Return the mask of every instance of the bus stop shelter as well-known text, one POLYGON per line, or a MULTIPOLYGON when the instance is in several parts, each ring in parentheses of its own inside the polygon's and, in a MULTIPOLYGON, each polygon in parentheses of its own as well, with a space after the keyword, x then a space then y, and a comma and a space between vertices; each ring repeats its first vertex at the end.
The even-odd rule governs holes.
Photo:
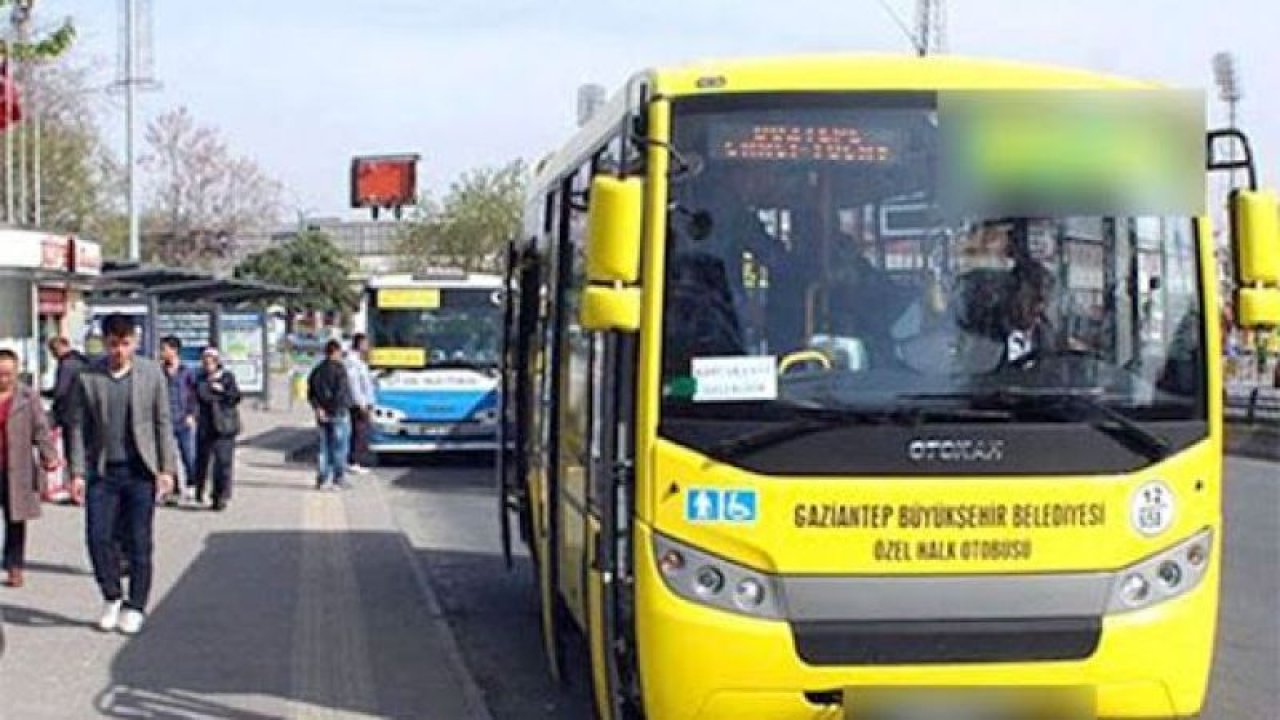
POLYGON ((197 365, 203 348, 213 345, 219 348, 225 365, 235 376, 245 394, 258 397, 265 406, 271 402, 269 377, 271 352, 267 306, 300 294, 297 289, 244 279, 224 277, 198 270, 132 263, 107 263, 87 302, 91 319, 84 345, 91 354, 97 350, 95 337, 100 338, 98 320, 106 315, 118 313, 133 317, 140 332, 141 349, 147 355, 156 357, 160 338, 172 335, 183 341, 182 357, 184 364, 197 365))

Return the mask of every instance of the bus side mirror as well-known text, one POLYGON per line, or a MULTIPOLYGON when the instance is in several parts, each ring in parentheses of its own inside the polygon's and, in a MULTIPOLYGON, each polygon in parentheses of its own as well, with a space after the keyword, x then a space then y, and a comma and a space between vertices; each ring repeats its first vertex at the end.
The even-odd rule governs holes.
POLYGON ((1237 319, 1242 327, 1251 328, 1280 326, 1280 204, 1274 191, 1242 191, 1235 191, 1230 198, 1230 210, 1234 250, 1234 270, 1237 287, 1236 297, 1237 319))
POLYGON ((641 316, 641 290, 635 287, 607 286, 588 286, 583 293, 579 319, 582 327, 589 331, 613 331, 634 332, 639 329, 641 316))
POLYGON ((597 176, 592 180, 589 197, 587 245, 586 250, 586 272, 590 282, 633 284, 638 279, 639 273, 642 220, 643 186, 640 178, 620 178, 609 176, 597 176))

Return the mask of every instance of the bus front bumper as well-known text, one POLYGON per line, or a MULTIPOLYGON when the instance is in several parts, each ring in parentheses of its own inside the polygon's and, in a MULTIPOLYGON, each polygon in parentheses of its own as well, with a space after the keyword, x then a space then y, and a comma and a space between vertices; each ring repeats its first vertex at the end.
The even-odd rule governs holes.
POLYGON ((450 423, 446 422, 375 423, 371 429, 369 441, 370 451, 385 453, 411 453, 465 451, 495 451, 498 446, 496 425, 471 422, 450 423))
MULTIPOLYGON (((665 585, 653 560, 638 562, 637 593, 641 680, 648 717, 657 720, 738 720, 749 717, 794 720, 857 718, 844 707, 857 704, 859 689, 901 690, 905 696, 922 689, 1040 689, 1086 695, 1099 718, 1179 718, 1196 716, 1204 701, 1212 656, 1220 559, 1214 554, 1213 567, 1196 590, 1144 610, 1102 617, 1096 648, 1085 659, 1075 660, 893 665, 813 665, 799 657, 794 626, 785 620, 763 620, 712 608, 678 597, 665 585)), ((649 541, 647 529, 640 530, 643 548, 649 541)))

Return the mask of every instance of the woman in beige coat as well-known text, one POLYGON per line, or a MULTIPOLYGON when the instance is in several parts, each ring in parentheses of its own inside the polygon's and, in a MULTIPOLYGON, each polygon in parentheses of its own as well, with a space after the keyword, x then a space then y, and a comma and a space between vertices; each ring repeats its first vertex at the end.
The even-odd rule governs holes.
POLYGON ((26 522, 39 516, 42 490, 45 484, 45 472, 57 468, 58 460, 48 421, 37 393, 19 381, 19 359, 13 351, 0 348, 0 456, 4 461, 0 466, 0 503, 3 507, 4 532, 3 553, 3 567, 7 572, 6 585, 16 588, 22 586, 24 579, 26 522))

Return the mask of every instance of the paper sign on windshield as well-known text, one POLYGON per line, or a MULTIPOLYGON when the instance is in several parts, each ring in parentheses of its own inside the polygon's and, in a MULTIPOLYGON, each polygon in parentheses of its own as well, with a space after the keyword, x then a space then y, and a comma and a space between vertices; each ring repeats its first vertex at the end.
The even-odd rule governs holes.
POLYGON ((736 356, 732 357, 705 357, 692 359, 692 374, 697 385, 693 397, 693 402, 711 402, 772 400, 777 398, 777 361, 775 356, 736 356))

